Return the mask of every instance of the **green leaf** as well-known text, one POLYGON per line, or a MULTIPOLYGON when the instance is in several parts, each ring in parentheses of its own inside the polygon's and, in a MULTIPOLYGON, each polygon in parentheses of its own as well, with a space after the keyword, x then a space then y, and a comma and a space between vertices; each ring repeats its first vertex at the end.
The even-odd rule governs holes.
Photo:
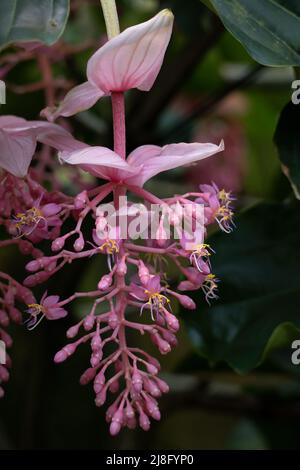
POLYGON ((300 4, 298 0, 210 0, 225 26, 244 46, 252 57, 261 64, 273 66, 300 65, 300 4))
MULTIPOLYGON (((212 365, 225 360, 234 370, 244 373, 258 366, 269 352, 277 347, 283 347, 279 337, 280 332, 288 340, 299 338, 300 320, 299 312, 300 296, 299 267, 300 263, 300 203, 295 201, 289 204, 261 204, 243 213, 237 220, 237 229, 231 234, 218 233, 210 238, 210 244, 217 251, 212 260, 213 271, 220 280, 220 300, 210 307, 205 307, 202 299, 203 308, 195 312, 184 312, 184 318, 194 345, 199 354, 207 358, 212 365), (287 325, 294 325, 290 329, 287 325)), ((201 304, 201 298, 196 301, 201 304)))
POLYGON ((278 149, 280 161, 281 161, 283 171, 290 181, 295 194, 298 199, 300 199, 300 136, 299 132, 300 114, 300 106, 289 102, 284 108, 280 116, 275 133, 274 138, 275 143, 278 149))
POLYGON ((0 49, 12 43, 22 41, 40 41, 49 45, 54 44, 63 32, 66 24, 69 12, 69 0, 1 0, 0 5, 0 49))

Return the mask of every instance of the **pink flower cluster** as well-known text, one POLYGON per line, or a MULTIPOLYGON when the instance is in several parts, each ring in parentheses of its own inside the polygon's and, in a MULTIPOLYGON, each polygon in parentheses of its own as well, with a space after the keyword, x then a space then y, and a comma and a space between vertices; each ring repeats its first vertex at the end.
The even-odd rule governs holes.
MULTIPOLYGON (((217 280, 212 271, 210 260, 213 250, 205 241, 208 226, 215 223, 226 232, 232 231, 232 196, 214 185, 202 185, 197 192, 161 199, 143 188, 145 182, 161 172, 199 161, 223 150, 223 143, 216 145, 208 143, 181 143, 163 146, 145 145, 136 149, 126 159, 124 92, 134 87, 146 91, 151 88, 159 72, 172 31, 173 15, 169 10, 164 10, 150 20, 128 29, 111 39, 90 58, 87 68, 87 82, 70 91, 58 108, 46 108, 42 114, 51 120, 59 116, 69 116, 90 107, 104 95, 111 95, 114 121, 114 150, 99 146, 90 146, 74 139, 71 134, 58 125, 41 121, 29 121, 9 116, 1 118, 0 143, 4 149, 0 161, 0 165, 4 170, 0 184, 1 203, 0 210, 1 222, 23 253, 32 255, 32 259, 26 266, 28 274, 22 286, 4 276, 8 283, 1 287, 3 309, 0 318, 0 325, 8 326, 8 317, 19 320, 14 304, 15 298, 26 303, 28 318, 26 322, 29 329, 35 328, 42 319, 54 320, 67 316, 66 306, 80 298, 91 302, 87 313, 66 332, 69 342, 55 356, 55 362, 61 363, 71 356, 80 345, 88 343, 91 351, 90 364, 80 378, 81 385, 93 382, 96 406, 102 406, 108 399, 108 393, 115 395, 106 412, 111 434, 117 435, 122 427, 149 429, 151 419, 160 420, 160 413, 157 399, 170 388, 159 376, 160 362, 142 349, 128 344, 128 330, 147 335, 161 354, 168 354, 177 343, 176 334, 180 326, 172 308, 179 304, 188 309, 197 309, 193 299, 183 292, 201 289, 208 302, 217 297, 217 280), (35 176, 34 170, 28 170, 37 140, 58 150, 59 162, 76 166, 107 183, 80 191, 74 198, 56 190, 49 193, 35 176), (114 237, 109 233, 107 216, 99 210, 99 204, 111 194, 114 207, 118 212, 120 197, 131 193, 147 206, 158 203, 163 209, 155 236, 149 240, 135 240, 120 235, 121 231, 117 224, 114 237), (93 256, 107 260, 107 272, 95 281, 94 290, 86 292, 76 292, 62 301, 57 295, 45 294, 38 304, 28 289, 45 282, 67 264, 93 256), (179 237, 167 234, 164 225, 166 221, 175 230, 182 221, 184 209, 188 206, 193 226, 199 205, 203 208, 203 224, 193 231, 192 244, 189 232, 184 230, 179 237), (170 288, 165 264, 168 260, 176 267, 181 278, 178 286, 170 288), (52 254, 46 255, 37 246, 41 240, 51 241, 52 254), (67 232, 64 228, 64 221, 71 218, 75 226, 67 232), (95 227, 87 234, 87 222, 92 217, 95 227)), ((6 380, 6 369, 0 368, 0 380, 6 380)), ((7 334, 0 331, 1 338, 7 334)))

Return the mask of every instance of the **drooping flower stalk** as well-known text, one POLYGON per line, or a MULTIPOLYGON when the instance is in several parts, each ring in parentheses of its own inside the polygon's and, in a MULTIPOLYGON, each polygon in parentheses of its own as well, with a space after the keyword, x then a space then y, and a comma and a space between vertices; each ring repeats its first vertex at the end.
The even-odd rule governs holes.
POLYGON ((201 289, 208 302, 217 297, 217 280, 213 274, 210 260, 213 250, 205 241, 208 225, 215 223, 226 232, 232 231, 232 194, 218 190, 217 185, 202 185, 197 192, 161 199, 143 188, 144 183, 161 172, 199 161, 223 150, 223 141, 219 146, 208 143, 172 144, 161 147, 150 145, 141 146, 126 156, 125 108, 124 93, 133 87, 146 91, 151 88, 159 71, 172 32, 173 16, 169 10, 164 10, 148 21, 119 33, 115 2, 111 0, 101 0, 108 31, 109 41, 90 58, 87 68, 87 82, 71 90, 56 109, 47 109, 42 113, 51 120, 59 116, 69 116, 90 107, 104 95, 111 95, 113 122, 114 150, 99 146, 93 147, 78 141, 58 125, 37 121, 27 121, 5 116, 0 137, 19 147, 23 142, 25 151, 13 162, 3 155, 0 164, 5 171, 0 187, 5 203, 0 209, 1 222, 16 244, 34 258, 25 266, 29 274, 24 281, 24 290, 44 283, 68 264, 93 256, 107 260, 107 272, 95 284, 92 291, 74 293, 64 300, 46 291, 38 303, 32 296, 27 303, 27 326, 33 330, 43 319, 54 320, 66 316, 68 306, 78 299, 84 299, 91 304, 87 314, 67 331, 67 336, 71 341, 55 355, 55 362, 60 363, 72 355, 80 345, 88 343, 91 349, 90 365, 81 376, 80 383, 93 382, 96 406, 102 406, 108 399, 109 393, 115 396, 106 413, 112 435, 118 434, 122 427, 150 429, 150 418, 160 420, 157 398, 168 391, 168 386, 158 375, 160 368, 158 360, 140 348, 132 347, 127 341, 127 330, 147 335, 161 354, 167 354, 177 344, 176 333, 180 326, 171 306, 178 304, 193 311, 196 307, 194 300, 183 292, 201 289), (59 151, 59 162, 79 168, 98 178, 105 179, 107 183, 84 189, 74 197, 68 196, 59 191, 47 191, 36 179, 38 173, 31 170, 27 173, 37 140, 52 146, 59 151), (139 232, 134 218, 139 209, 130 199, 124 210, 123 200, 133 193, 143 204, 144 215, 149 223, 139 232), (177 267, 180 278, 178 286, 171 286, 166 266, 169 260, 177 267), (109 197, 113 198, 111 204, 116 218, 113 227, 102 203, 109 197), (52 254, 47 255, 34 245, 46 239, 51 243, 52 254), (73 229, 66 231, 63 224, 68 219, 73 219, 73 229), (86 230, 89 218, 94 221, 93 231, 86 230), (84 334, 76 339, 81 330, 84 334), (159 206, 157 213, 153 205, 159 206))

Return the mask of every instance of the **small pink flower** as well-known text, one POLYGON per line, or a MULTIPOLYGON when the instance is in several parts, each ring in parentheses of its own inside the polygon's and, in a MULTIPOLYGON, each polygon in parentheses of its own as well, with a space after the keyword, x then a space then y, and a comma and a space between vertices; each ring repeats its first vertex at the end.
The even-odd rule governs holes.
POLYGON ((45 292, 41 299, 40 304, 28 304, 28 308, 27 313, 29 313, 30 317, 25 323, 30 331, 38 326, 45 316, 49 320, 56 320, 65 317, 68 313, 66 310, 59 306, 59 296, 55 295, 47 296, 47 292, 45 292))

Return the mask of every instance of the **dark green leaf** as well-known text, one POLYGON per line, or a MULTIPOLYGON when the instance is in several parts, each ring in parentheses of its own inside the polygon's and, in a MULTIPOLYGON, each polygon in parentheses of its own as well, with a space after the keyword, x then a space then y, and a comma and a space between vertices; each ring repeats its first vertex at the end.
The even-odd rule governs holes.
POLYGON ((282 66, 300 64, 300 4, 298 0, 210 0, 217 11, 226 28, 240 41, 255 60, 265 65, 282 66))
POLYGON ((300 204, 296 201, 291 204, 261 204, 243 213, 237 220, 237 229, 230 235, 219 233, 211 237, 210 244, 217 251, 212 260, 213 270, 220 280, 220 299, 211 307, 204 307, 196 312, 185 312, 184 317, 187 323, 192 340, 198 352, 212 363, 225 361, 237 371, 246 372, 257 366, 263 360, 266 351, 270 352, 274 348, 283 346, 278 334, 285 335, 288 341, 299 337, 300 321, 299 311, 300 299, 300 204), (294 325, 292 329, 287 326, 294 325), (277 328, 277 334, 273 334, 277 328))
POLYGON ((300 198, 300 136, 299 132, 300 114, 300 106, 289 102, 284 108, 280 116, 277 126, 274 138, 275 143, 277 146, 283 170, 290 181, 297 197, 300 198))
POLYGON ((0 49, 11 43, 19 41, 40 41, 49 45, 55 43, 62 33, 65 27, 69 11, 69 0, 1 0, 0 5, 0 49))

